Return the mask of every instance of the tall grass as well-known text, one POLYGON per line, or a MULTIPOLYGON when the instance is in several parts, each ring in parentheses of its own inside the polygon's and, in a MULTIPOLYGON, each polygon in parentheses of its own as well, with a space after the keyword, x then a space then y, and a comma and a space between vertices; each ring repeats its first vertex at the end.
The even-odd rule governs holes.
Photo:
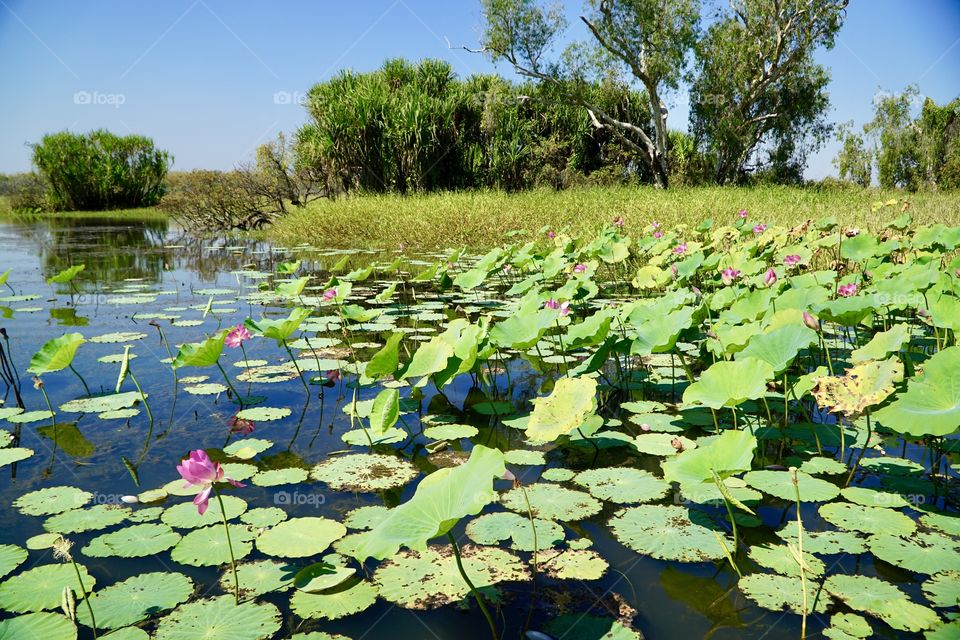
POLYGON ((327 247, 440 248, 464 245, 473 248, 491 247, 504 242, 505 234, 513 229, 534 233, 544 227, 581 234, 622 215, 631 234, 642 234, 653 219, 670 228, 682 224, 693 226, 712 216, 718 223, 733 220, 740 208, 748 210, 751 220, 790 225, 825 216, 835 216, 841 224, 869 229, 880 228, 899 214, 904 200, 917 223, 960 222, 960 193, 907 193, 866 189, 822 189, 779 186, 677 188, 664 191, 648 187, 613 186, 576 188, 559 191, 540 189, 509 194, 497 191, 445 192, 421 195, 369 195, 317 201, 278 220, 266 233, 271 240, 290 245, 305 243, 327 247), (898 199, 899 205, 872 211, 873 202, 898 199))

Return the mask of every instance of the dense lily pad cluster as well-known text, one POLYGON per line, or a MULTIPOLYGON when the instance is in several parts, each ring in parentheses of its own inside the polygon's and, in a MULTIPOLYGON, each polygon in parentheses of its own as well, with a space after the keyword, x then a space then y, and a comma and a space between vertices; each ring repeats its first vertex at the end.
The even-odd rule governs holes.
MULTIPOLYGON (((348 268, 348 256, 315 274, 298 262, 280 264, 275 273, 237 272, 264 285, 244 294, 244 303, 287 308, 211 332, 195 342, 169 345, 158 322, 166 357, 150 364, 130 348, 98 359, 119 369, 115 385, 56 405, 42 385, 94 345, 132 345, 147 337, 138 330, 92 336, 70 333, 49 340, 29 362, 47 406, 0 405, 0 416, 14 431, 37 422, 54 441, 71 431, 59 414, 96 414, 103 420, 144 419, 152 430, 157 392, 142 388, 133 371, 165 366, 186 394, 235 404, 227 445, 209 451, 222 475, 236 482, 198 512, 190 498, 204 505, 219 479, 184 487, 169 460, 169 484, 141 489, 124 504, 91 504, 90 487, 52 486, 25 493, 12 504, 20 514, 40 519, 46 534, 0 548, 0 608, 13 615, 0 622, 0 637, 74 638, 95 628, 111 638, 195 639, 344 638, 324 631, 324 623, 365 614, 379 601, 414 610, 476 605, 497 637, 503 630, 494 609, 532 598, 539 632, 583 640, 639 638, 643 621, 619 593, 605 606, 583 606, 550 597, 605 578, 615 561, 593 543, 591 527, 602 526, 620 543, 617 553, 675 564, 716 564, 716 604, 735 594, 763 609, 787 612, 831 638, 866 638, 876 631, 957 638, 960 549, 956 456, 960 423, 960 227, 912 225, 904 213, 878 233, 839 229, 830 219, 782 229, 736 215, 735 222, 669 230, 655 224, 644 237, 629 237, 616 223, 584 239, 555 231, 506 244, 478 257, 455 252, 430 261, 395 260, 348 268), (337 393, 349 424, 335 453, 307 462, 265 463, 276 442, 261 436, 300 408, 270 405, 275 384, 303 386, 304 401, 337 393), (288 503, 257 504, 258 491, 308 486, 365 497, 347 512, 297 515, 288 503), (113 581, 94 569, 97 559, 164 557, 170 568, 113 581), (63 535, 76 539, 75 564, 27 562, 28 551, 52 547, 63 535), (197 567, 222 569, 211 588, 197 589, 197 567), (246 348, 267 344, 267 358, 248 359, 246 348), (231 350, 242 350, 242 358, 223 366, 231 350)), ((194 327, 180 312, 227 315, 227 288, 195 291, 206 303, 169 309, 165 322, 194 327)), ((4 430, 0 465, 14 465, 37 454, 4 430)), ((158 295, 132 288, 115 292, 142 301, 158 295)), ((52 283, 70 283, 83 266, 54 276, 52 283)))

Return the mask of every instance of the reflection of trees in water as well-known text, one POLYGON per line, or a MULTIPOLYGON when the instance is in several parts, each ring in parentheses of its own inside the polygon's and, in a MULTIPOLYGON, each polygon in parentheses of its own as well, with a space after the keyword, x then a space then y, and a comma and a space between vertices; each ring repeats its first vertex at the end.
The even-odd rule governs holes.
POLYGON ((185 232, 170 243, 178 247, 171 251, 170 265, 195 273, 197 280, 212 282, 223 273, 244 268, 272 272, 278 261, 289 259, 282 254, 275 254, 271 252, 269 244, 265 241, 242 237, 218 238, 198 238, 185 232))

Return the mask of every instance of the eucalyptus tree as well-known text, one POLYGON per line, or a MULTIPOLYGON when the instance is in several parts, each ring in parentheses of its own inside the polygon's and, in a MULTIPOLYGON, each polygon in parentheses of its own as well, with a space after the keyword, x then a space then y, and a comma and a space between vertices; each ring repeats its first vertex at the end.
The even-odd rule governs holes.
POLYGON ((557 86, 565 99, 585 108, 593 125, 610 132, 637 155, 652 173, 655 185, 665 189, 669 182, 667 110, 664 101, 665 92, 679 87, 688 55, 697 38, 700 16, 696 0, 589 0, 585 14, 580 16, 591 37, 588 41, 572 43, 562 55, 553 57, 567 26, 558 7, 545 8, 535 0, 482 0, 485 23, 482 38, 483 51, 512 65, 520 75, 557 86), (647 95, 646 111, 628 120, 618 118, 592 101, 585 90, 591 77, 611 77, 631 78, 642 85, 647 95))

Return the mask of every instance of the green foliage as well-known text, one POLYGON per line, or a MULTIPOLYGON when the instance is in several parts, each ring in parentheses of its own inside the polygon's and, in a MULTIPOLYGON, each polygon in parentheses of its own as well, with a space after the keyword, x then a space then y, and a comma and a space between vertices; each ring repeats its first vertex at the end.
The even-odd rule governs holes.
POLYGON ((156 149, 152 139, 137 135, 117 136, 105 130, 97 130, 86 134, 76 134, 67 131, 45 135, 40 142, 33 145, 33 162, 45 181, 47 204, 54 210, 85 210, 92 211, 149 206, 157 204, 164 192, 163 182, 172 158, 166 151, 156 149))

